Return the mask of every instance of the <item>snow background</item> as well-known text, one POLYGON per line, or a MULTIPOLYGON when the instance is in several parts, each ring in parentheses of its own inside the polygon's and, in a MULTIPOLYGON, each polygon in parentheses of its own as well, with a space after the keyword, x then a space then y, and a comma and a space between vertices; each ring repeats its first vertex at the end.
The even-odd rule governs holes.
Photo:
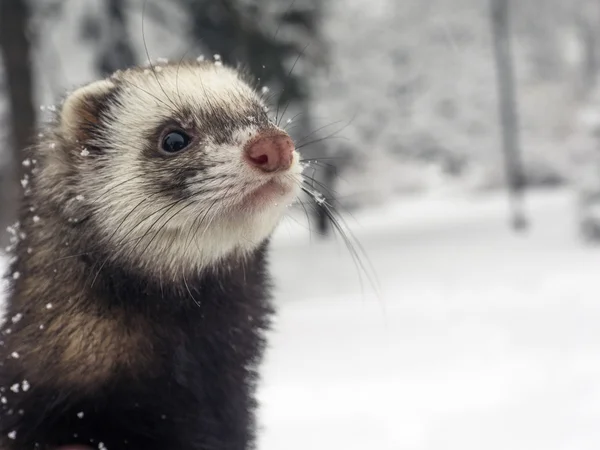
POLYGON ((289 220, 280 227, 273 248, 272 268, 278 280, 279 319, 272 337, 261 394, 262 449, 377 449, 381 450, 516 449, 539 450, 597 449, 600 444, 600 327, 600 279, 597 268, 600 261, 600 249, 583 246, 577 238, 570 190, 534 192, 529 202, 535 227, 525 236, 514 235, 506 225, 506 201, 499 195, 439 197, 429 196, 402 201, 355 215, 353 230, 368 253, 381 284, 382 296, 378 299, 367 285, 362 296, 354 265, 341 243, 309 241, 308 232, 297 221, 289 220))
MULTIPOLYGON (((330 450, 334 449, 421 450, 583 450, 600 448, 600 275, 600 249, 584 245, 578 237, 575 192, 569 187, 531 192, 526 205, 534 226, 526 235, 514 235, 507 226, 506 196, 494 190, 503 182, 490 37, 485 3, 478 0, 331 1, 325 30, 332 47, 332 65, 314 80, 317 126, 359 115, 344 134, 347 139, 336 151, 350 151, 355 157, 338 189, 342 196, 369 191, 369 203, 345 218, 368 253, 382 290, 378 298, 366 279, 361 289, 360 274, 340 239, 324 242, 309 234, 302 214, 295 211, 279 228, 272 248, 272 269, 277 281, 278 320, 272 335, 260 394, 261 450, 330 450), (447 167, 462 167, 456 174, 447 167)), ((579 114, 600 97, 582 100, 575 94, 573 74, 581 63, 581 44, 561 7, 565 0, 531 0, 518 3, 514 45, 523 131, 523 146, 528 168, 540 178, 579 179, 570 162, 570 152, 596 149, 579 114)), ((94 78, 91 44, 77 38, 79 17, 98 7, 98 0, 63 0, 69 13, 60 24, 46 25, 40 17, 35 29, 45 37, 36 50, 39 104, 57 103, 64 91, 94 78)), ((148 49, 153 57, 178 57, 190 47, 173 29, 185 29, 185 18, 174 11, 173 23, 182 23, 181 27, 146 24, 148 49)), ((132 36, 141 55, 141 16, 132 11, 132 36)))

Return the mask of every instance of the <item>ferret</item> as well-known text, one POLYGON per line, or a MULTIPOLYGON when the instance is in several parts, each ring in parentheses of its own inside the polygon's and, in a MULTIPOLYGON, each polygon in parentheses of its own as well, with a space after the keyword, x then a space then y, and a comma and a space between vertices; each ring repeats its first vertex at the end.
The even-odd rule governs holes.
POLYGON ((267 253, 270 236, 299 192, 302 168, 293 139, 269 118, 264 100, 241 71, 218 63, 190 61, 121 71, 69 93, 41 138, 26 155, 23 199, 9 276, 9 292, 0 345, 0 447, 4 450, 45 449, 80 446, 112 450, 243 450, 255 448, 258 369, 273 311, 267 253))

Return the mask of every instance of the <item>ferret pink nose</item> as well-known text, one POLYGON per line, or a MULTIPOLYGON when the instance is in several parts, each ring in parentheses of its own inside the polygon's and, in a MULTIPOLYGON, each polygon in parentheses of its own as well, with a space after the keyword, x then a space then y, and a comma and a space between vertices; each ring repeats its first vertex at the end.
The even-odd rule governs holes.
POLYGON ((246 146, 245 151, 248 161, 254 166, 266 172, 271 172, 287 170, 291 167, 293 160, 293 154, 295 147, 291 138, 285 134, 277 134, 273 135, 267 135, 252 141, 246 146))

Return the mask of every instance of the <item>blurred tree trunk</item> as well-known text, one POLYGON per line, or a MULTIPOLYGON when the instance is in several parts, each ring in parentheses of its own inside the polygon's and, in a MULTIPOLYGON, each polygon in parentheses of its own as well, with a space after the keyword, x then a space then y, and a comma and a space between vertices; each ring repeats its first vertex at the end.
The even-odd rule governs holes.
POLYGON ((509 193, 513 210, 512 225, 515 230, 525 229, 528 225, 523 206, 525 183, 525 178, 521 155, 518 117, 514 75, 510 42, 509 17, 509 0, 491 0, 492 23, 494 52, 498 84, 498 95, 504 155, 509 193))
POLYGON ((5 172, 1 175, 0 221, 3 229, 6 225, 13 222, 16 218, 16 209, 20 195, 19 182, 22 172, 21 162, 23 149, 32 143, 36 121, 36 115, 33 103, 33 77, 30 57, 31 45, 27 31, 29 22, 30 13, 27 0, 0 0, 0 51, 2 55, 5 69, 6 91, 9 104, 11 139, 9 147, 11 151, 1 157, 8 159, 5 172))
MULTIPOLYGON (((337 171, 333 161, 327 163, 327 165, 323 167, 322 174, 323 184, 327 187, 328 191, 323 195, 326 197, 328 204, 336 203, 336 200, 331 192, 335 189, 335 184, 337 171)), ((321 235, 325 236, 329 234, 331 226, 331 221, 327 212, 322 206, 318 212, 318 229, 321 235)))
POLYGON ((124 0, 106 0, 107 15, 108 15, 105 28, 104 44, 99 51, 97 62, 97 67, 102 76, 108 76, 117 70, 126 68, 135 65, 136 61, 135 54, 132 48, 128 31, 127 16, 126 12, 127 2, 124 0))
POLYGON ((598 3, 587 3, 575 11, 575 21, 576 27, 582 47, 583 52, 580 71, 577 88, 579 98, 586 99, 591 91, 595 88, 597 83, 598 71, 600 67, 599 57, 600 47, 600 35, 599 31, 600 21, 600 2, 598 3))

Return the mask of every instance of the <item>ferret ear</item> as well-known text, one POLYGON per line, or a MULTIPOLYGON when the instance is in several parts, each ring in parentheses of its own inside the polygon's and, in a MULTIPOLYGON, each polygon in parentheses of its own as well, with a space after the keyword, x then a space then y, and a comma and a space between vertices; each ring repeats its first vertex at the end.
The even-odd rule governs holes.
POLYGON ((116 87, 113 81, 107 80, 99 80, 79 88, 70 94, 64 102, 60 114, 60 127, 64 136, 80 142, 84 142, 97 135, 97 131, 99 127, 102 114, 107 110, 110 105, 110 100, 115 91, 116 87))

